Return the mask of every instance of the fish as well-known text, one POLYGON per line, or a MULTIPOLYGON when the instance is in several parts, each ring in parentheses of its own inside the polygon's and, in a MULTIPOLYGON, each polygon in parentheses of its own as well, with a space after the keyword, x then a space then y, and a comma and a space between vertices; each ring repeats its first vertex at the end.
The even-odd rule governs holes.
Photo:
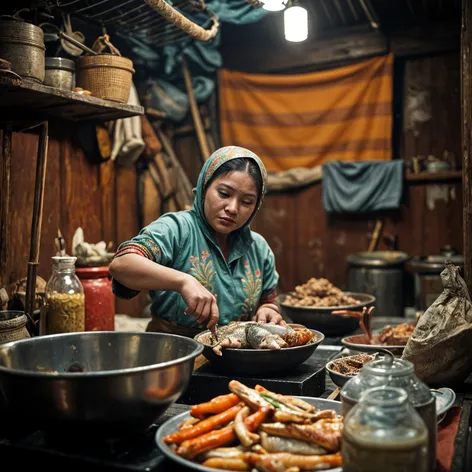
POLYGON ((233 322, 219 329, 218 335, 220 340, 213 348, 213 352, 221 357, 224 348, 244 349, 252 348, 255 349, 279 349, 283 347, 288 347, 287 343, 283 340, 282 336, 276 333, 287 334, 287 328, 268 323, 264 324, 253 322, 233 322))
POLYGON ((218 329, 218 339, 213 335, 213 352, 219 356, 222 356, 222 350, 227 348, 240 349, 263 349, 278 350, 283 348, 294 347, 304 345, 310 342, 314 336, 314 333, 307 329, 295 330, 289 326, 282 326, 270 323, 251 322, 233 322, 223 327, 218 329))
POLYGON ((213 352, 218 356, 222 356, 222 349, 227 348, 246 349, 250 347, 250 346, 247 340, 246 330, 246 326, 235 323, 231 323, 225 327, 220 328, 218 334, 221 341, 216 344, 213 348, 213 352))
POLYGON ((309 443, 305 441, 297 439, 271 436, 264 432, 260 433, 262 447, 269 453, 279 453, 284 452, 302 455, 320 455, 328 453, 325 449, 315 444, 309 443))
POLYGON ((276 334, 271 334, 269 330, 265 329, 265 325, 255 324, 251 324, 246 327, 246 334, 247 340, 251 347, 255 349, 280 349, 284 347, 288 347, 287 343, 283 339, 283 338, 276 334))

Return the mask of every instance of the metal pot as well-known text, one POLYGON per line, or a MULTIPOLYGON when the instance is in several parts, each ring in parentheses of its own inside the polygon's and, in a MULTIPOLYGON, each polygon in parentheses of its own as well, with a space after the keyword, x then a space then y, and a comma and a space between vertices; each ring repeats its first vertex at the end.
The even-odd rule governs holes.
POLYGON ((34 80, 42 83, 45 75, 45 50, 43 30, 39 27, 29 23, 24 22, 21 18, 16 17, 0 16, 0 58, 7 60, 11 63, 12 70, 18 74, 23 78, 34 80))
POLYGON ((414 274, 415 284, 415 305, 417 310, 424 311, 434 302, 443 291, 443 287, 440 275, 444 269, 447 261, 459 266, 463 271, 464 265, 464 257, 455 249, 450 246, 446 246, 440 250, 440 255, 432 255, 424 257, 415 257, 410 260, 407 265, 407 270, 414 274))
POLYGON ((408 258, 407 254, 397 251, 374 251, 372 252, 361 252, 348 256, 347 261, 349 266, 348 273, 348 289, 352 291, 365 292, 373 295, 376 299, 376 315, 388 317, 397 317, 404 316, 404 265, 408 258))
POLYGON ((75 62, 69 59, 58 57, 47 57, 45 60, 45 72, 44 85, 54 87, 58 89, 72 91, 75 86, 75 62))
POLYGON ((44 430, 68 434, 76 430, 87 431, 87 436, 118 437, 130 432, 145 430, 172 404, 180 397, 187 387, 193 370, 194 360, 203 351, 203 346, 192 339, 170 334, 135 332, 106 332, 102 331, 51 335, 27 339, 0 346, 0 398, 4 397, 4 410, 16 418, 17 422, 24 421, 44 430))

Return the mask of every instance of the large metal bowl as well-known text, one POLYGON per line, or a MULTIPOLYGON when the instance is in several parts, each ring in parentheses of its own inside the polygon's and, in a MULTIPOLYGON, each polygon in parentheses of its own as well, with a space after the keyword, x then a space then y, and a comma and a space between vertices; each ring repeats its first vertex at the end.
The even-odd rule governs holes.
POLYGON ((342 336, 353 332, 359 327, 359 321, 357 318, 343 315, 331 315, 332 312, 338 310, 362 311, 363 307, 369 307, 374 306, 376 300, 374 296, 363 293, 351 292, 345 292, 345 294, 354 298, 360 301, 359 305, 354 305, 330 307, 300 307, 284 304, 285 294, 280 295, 279 300, 282 312, 291 322, 301 324, 311 329, 317 330, 328 336, 342 336))
POLYGON ((202 343, 200 339, 209 333, 209 331, 204 331, 193 338, 203 346, 203 355, 212 365, 216 370, 228 374, 253 375, 272 374, 290 371, 297 367, 309 358, 324 339, 324 335, 320 332, 312 330, 315 335, 310 343, 305 345, 277 350, 261 349, 224 349, 221 357, 215 354, 211 345, 202 343))
POLYGON ((120 436, 124 433, 148 428, 187 388, 193 370, 194 360, 204 348, 192 339, 170 334, 134 332, 84 332, 43 336, 0 345, 0 397, 7 411, 19 420, 27 421, 43 429, 58 431, 62 429, 71 431, 78 427, 85 429, 94 435, 120 436), (81 366, 86 372, 67 372, 72 365, 81 366))

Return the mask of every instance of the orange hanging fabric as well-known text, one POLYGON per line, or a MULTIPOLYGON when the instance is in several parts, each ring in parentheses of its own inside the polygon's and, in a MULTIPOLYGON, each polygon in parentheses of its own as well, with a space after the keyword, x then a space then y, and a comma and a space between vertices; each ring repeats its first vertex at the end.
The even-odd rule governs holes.
POLYGON ((391 160, 393 68, 393 55, 386 55, 340 68, 300 75, 273 75, 249 74, 223 69, 220 74, 220 110, 223 145, 236 145, 246 147, 260 156, 268 171, 283 171, 297 167, 311 168, 335 160, 350 161, 391 160))

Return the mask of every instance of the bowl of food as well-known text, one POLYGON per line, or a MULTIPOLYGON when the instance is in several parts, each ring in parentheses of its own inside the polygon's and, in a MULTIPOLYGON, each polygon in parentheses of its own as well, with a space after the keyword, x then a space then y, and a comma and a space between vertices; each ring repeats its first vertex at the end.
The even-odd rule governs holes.
POLYGON ((92 437, 107 438, 112 435, 118 437, 131 431, 145 431, 186 389, 193 370, 194 360, 204 348, 192 339, 171 334, 136 332, 82 332, 42 336, 0 345, 0 398, 4 399, 3 408, 18 420, 22 419, 42 429, 68 433, 73 430, 87 431, 92 437))
POLYGON ((288 371, 305 362, 313 353, 325 337, 321 332, 304 328, 293 328, 289 325, 285 327, 269 323, 265 324, 253 322, 234 322, 218 329, 218 340, 208 329, 193 338, 203 346, 203 354, 216 370, 226 373, 248 375, 271 374, 288 371))
POLYGON ((364 354, 358 354, 356 355, 342 357, 328 362, 325 367, 331 379, 336 386, 343 387, 345 383, 360 372, 365 364, 374 359, 374 355, 364 354))
POLYGON ((317 330, 328 336, 341 336, 354 332, 359 326, 359 318, 343 315, 332 315, 333 311, 357 311, 374 306, 376 298, 371 295, 353 292, 344 292, 325 279, 312 278, 307 283, 296 287, 294 291, 287 294, 280 294, 279 300, 283 315, 287 317, 291 322, 302 324, 308 328, 317 330))
POLYGON ((156 444, 166 457, 185 468, 207 472, 218 470, 325 470, 341 472, 342 459, 341 455, 342 427, 341 402, 318 398, 287 396, 272 392, 259 385, 252 389, 233 379, 228 385, 230 393, 211 399, 207 402, 195 405, 186 412, 171 418, 158 429, 155 438, 156 444))
POLYGON ((396 325, 387 325, 378 331, 369 336, 365 334, 354 335, 345 337, 341 340, 342 344, 351 351, 362 352, 376 352, 380 350, 388 350, 393 354, 398 356, 402 354, 407 343, 416 326, 416 322, 409 322, 396 325))

